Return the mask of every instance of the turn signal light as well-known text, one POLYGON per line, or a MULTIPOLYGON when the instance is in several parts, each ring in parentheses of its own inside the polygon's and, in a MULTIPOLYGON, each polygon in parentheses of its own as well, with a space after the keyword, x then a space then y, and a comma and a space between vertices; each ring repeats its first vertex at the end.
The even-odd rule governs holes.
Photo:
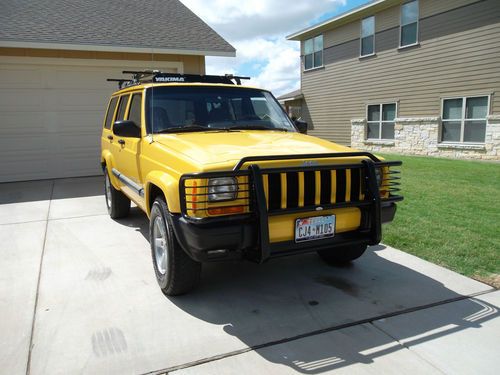
POLYGON ((227 207, 209 208, 207 212, 211 215, 219 215, 232 214, 236 214, 243 213, 244 211, 244 207, 242 206, 229 206, 227 207))

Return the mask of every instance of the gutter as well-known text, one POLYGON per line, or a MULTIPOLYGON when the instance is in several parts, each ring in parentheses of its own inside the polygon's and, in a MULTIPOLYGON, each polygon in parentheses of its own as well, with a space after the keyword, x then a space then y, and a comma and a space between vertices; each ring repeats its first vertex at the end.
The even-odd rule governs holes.
POLYGON ((0 47, 13 48, 47 49, 62 50, 96 51, 111 52, 142 53, 161 54, 184 55, 209 56, 236 57, 236 51, 201 50, 189 49, 152 48, 142 47, 117 46, 105 45, 76 44, 56 43, 23 42, 19 41, 0 41, 0 47))
POLYGON ((336 23, 348 17, 377 6, 388 1, 386 0, 373 0, 341 14, 333 17, 321 23, 311 26, 287 36, 286 37, 287 40, 293 40, 300 41, 302 37, 306 34, 313 32, 323 27, 332 27, 336 23))

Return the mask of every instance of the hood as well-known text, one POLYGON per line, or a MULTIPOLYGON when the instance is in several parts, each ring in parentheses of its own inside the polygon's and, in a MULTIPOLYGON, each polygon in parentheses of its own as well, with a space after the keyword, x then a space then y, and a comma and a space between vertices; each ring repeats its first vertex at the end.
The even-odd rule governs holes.
POLYGON ((292 154, 313 154, 352 151, 350 148, 338 145, 331 142, 314 137, 294 132, 258 131, 245 130, 230 132, 203 132, 155 135, 154 140, 166 147, 186 156, 199 164, 205 165, 226 163, 231 161, 235 163, 244 157, 251 156, 283 155, 292 154))

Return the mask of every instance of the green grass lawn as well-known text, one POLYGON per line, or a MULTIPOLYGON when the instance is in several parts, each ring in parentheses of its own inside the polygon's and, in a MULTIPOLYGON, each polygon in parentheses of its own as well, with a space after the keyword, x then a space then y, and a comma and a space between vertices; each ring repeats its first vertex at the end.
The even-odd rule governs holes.
POLYGON ((399 203, 395 221, 384 226, 384 243, 453 270, 462 274, 476 278, 499 287, 500 269, 500 163, 492 163, 394 155, 382 155, 388 160, 402 160, 402 190, 405 200, 399 203))

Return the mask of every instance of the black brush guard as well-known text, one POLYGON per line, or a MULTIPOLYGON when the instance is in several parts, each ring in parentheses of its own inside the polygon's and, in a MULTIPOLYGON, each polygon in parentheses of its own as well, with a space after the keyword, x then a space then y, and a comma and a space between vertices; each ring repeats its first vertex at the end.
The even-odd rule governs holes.
POLYGON ((389 168, 402 165, 402 161, 381 161, 371 153, 365 152, 350 152, 345 153, 290 155, 247 157, 240 160, 232 171, 187 174, 182 176, 180 180, 180 198, 182 219, 191 224, 195 225, 215 227, 229 223, 253 223, 257 230, 258 236, 254 249, 237 249, 246 251, 249 258, 261 262, 271 258, 306 252, 332 248, 336 246, 341 246, 361 244, 372 245, 378 244, 382 237, 382 220, 381 215, 382 207, 393 206, 395 202, 403 200, 399 193, 400 177, 396 175, 401 172, 389 168), (263 179, 263 174, 333 170, 344 170, 358 167, 363 173, 364 182, 362 188, 364 199, 357 201, 316 204, 299 207, 272 210, 268 210, 263 179), (316 212, 323 210, 347 207, 359 207, 362 212, 361 226, 359 230, 353 232, 337 233, 334 237, 302 243, 297 243, 290 241, 271 243, 269 237, 269 229, 268 220, 269 216, 303 212, 316 212), (221 177, 237 177, 248 176, 248 184, 242 188, 249 192, 249 213, 245 214, 197 218, 188 215, 188 204, 192 202, 186 196, 187 181, 195 179, 207 179, 221 177), (363 157, 358 163, 276 168, 263 168, 251 162, 285 160, 302 160, 336 158, 352 158, 363 157), (384 176, 384 188, 388 193, 387 197, 381 198, 377 178, 376 169, 385 167, 389 169, 389 175, 384 176), (249 164, 247 171, 241 169, 245 164, 249 164))

